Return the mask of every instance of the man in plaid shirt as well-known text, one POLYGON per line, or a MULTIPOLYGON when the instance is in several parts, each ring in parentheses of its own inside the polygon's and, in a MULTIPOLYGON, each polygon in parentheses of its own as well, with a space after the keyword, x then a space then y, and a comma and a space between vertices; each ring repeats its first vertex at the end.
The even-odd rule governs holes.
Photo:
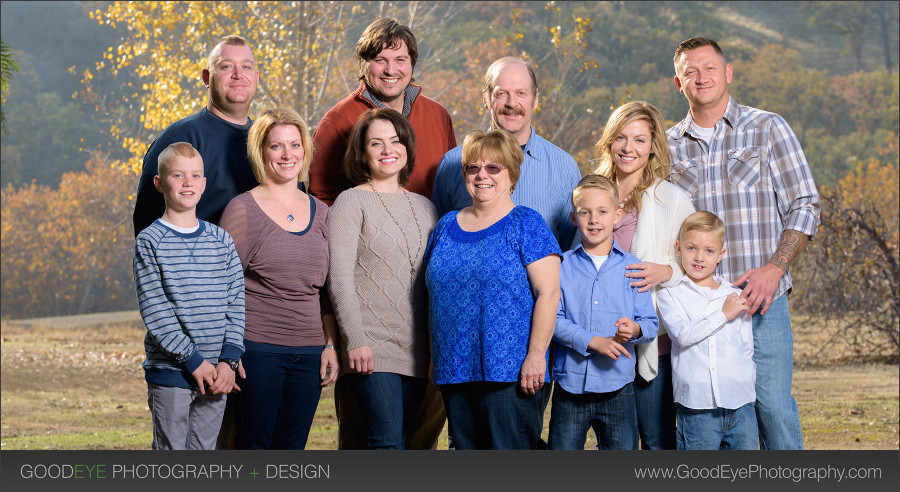
POLYGON ((820 221, 819 197, 810 169, 796 136, 783 118, 776 114, 738 104, 728 93, 727 86, 732 80, 733 71, 717 42, 704 36, 685 40, 677 47, 674 58, 676 86, 689 102, 690 110, 686 117, 667 132, 673 162, 669 180, 682 188, 690 195, 697 210, 708 210, 725 222, 728 253, 716 272, 740 287, 753 315, 754 361, 757 365, 756 404, 761 449, 803 449, 803 442, 796 401, 791 395, 793 341, 787 298, 792 286, 789 267, 816 232, 820 221))

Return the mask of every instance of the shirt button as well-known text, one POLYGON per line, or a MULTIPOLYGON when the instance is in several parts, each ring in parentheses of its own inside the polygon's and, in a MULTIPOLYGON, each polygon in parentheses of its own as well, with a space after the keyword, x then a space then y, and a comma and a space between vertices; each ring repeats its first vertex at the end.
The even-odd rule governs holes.
POLYGON ((594 301, 594 304, 598 304, 598 301, 594 301))

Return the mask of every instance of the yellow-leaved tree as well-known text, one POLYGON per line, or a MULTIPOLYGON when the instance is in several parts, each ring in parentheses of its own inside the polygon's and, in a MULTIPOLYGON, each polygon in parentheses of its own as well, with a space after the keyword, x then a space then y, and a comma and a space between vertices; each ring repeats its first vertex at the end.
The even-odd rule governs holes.
POLYGON ((206 104, 206 90, 199 77, 209 51, 224 35, 237 34, 245 37, 254 53, 261 81, 250 117, 263 110, 279 106, 293 107, 312 127, 334 103, 357 86, 357 66, 354 56, 355 43, 365 26, 377 17, 391 16, 407 24, 426 40, 420 43, 420 66, 449 49, 440 44, 440 34, 448 22, 464 6, 450 2, 363 2, 313 1, 271 2, 116 1, 89 14, 100 24, 124 28, 120 44, 109 47, 95 66, 80 71, 84 88, 79 95, 94 104, 98 114, 106 120, 116 143, 113 150, 123 169, 139 173, 143 156, 152 140, 171 123, 197 111, 206 104))

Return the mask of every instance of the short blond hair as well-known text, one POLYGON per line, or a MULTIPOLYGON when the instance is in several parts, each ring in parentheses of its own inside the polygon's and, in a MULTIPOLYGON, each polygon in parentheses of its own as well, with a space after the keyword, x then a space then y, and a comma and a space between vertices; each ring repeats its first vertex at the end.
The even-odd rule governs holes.
POLYGON ((253 123, 249 131, 247 145, 248 155, 254 175, 259 184, 265 184, 267 180, 264 146, 270 132, 276 125, 294 125, 300 133, 304 152, 304 156, 300 173, 298 177, 299 181, 306 181, 313 153, 313 145, 309 130, 306 124, 297 112, 289 108, 276 108, 263 112, 253 123))
POLYGON ((199 158, 202 165, 202 157, 198 151, 189 143, 185 142, 175 142, 166 147, 158 156, 158 169, 157 174, 164 179, 168 173, 169 167, 172 161, 176 156, 190 159, 199 158))
POLYGON ((706 211, 698 211, 689 215, 682 224, 679 233, 679 240, 683 240, 684 236, 690 231, 711 232, 715 233, 721 245, 724 246, 725 232, 725 226, 723 221, 713 213, 706 211))
POLYGON ((524 159, 524 153, 518 141, 508 131, 498 129, 487 132, 476 130, 466 135, 462 147, 462 163, 461 172, 465 180, 465 166, 482 158, 487 158, 505 167, 508 171, 512 185, 511 191, 515 189, 521 170, 521 165, 524 159))
POLYGON ((250 48, 245 38, 237 35, 228 35, 221 38, 217 44, 213 48, 208 55, 207 60, 207 70, 212 71, 218 63, 222 50, 223 46, 246 46, 250 48))
POLYGON ((601 175, 594 174, 590 174, 583 177, 572 191, 571 199, 572 203, 572 210, 576 211, 577 207, 577 203, 580 199, 584 191, 588 189, 598 189, 608 192, 614 204, 618 206, 619 199, 617 186, 613 181, 601 175))

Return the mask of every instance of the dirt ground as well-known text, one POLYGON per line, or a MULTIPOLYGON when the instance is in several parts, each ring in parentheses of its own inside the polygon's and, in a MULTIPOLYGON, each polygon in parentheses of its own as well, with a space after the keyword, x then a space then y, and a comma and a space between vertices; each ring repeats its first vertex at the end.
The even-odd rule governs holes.
MULTIPOLYGON (((0 438, 2 449, 149 449, 152 432, 142 369, 144 329, 134 311, 91 316, 1 323, 2 336, 0 376, 0 438)), ((795 365, 793 393, 798 402, 806 449, 893 450, 900 448, 898 437, 900 378, 897 364, 834 364, 842 357, 830 357, 821 349, 824 336, 813 329, 798 328, 795 323, 795 365)), ((323 392, 307 449, 335 449, 337 428, 331 388, 323 392)), ((438 449, 447 449, 446 428, 438 449)), ((593 448, 593 438, 590 432, 586 448, 593 448)))

